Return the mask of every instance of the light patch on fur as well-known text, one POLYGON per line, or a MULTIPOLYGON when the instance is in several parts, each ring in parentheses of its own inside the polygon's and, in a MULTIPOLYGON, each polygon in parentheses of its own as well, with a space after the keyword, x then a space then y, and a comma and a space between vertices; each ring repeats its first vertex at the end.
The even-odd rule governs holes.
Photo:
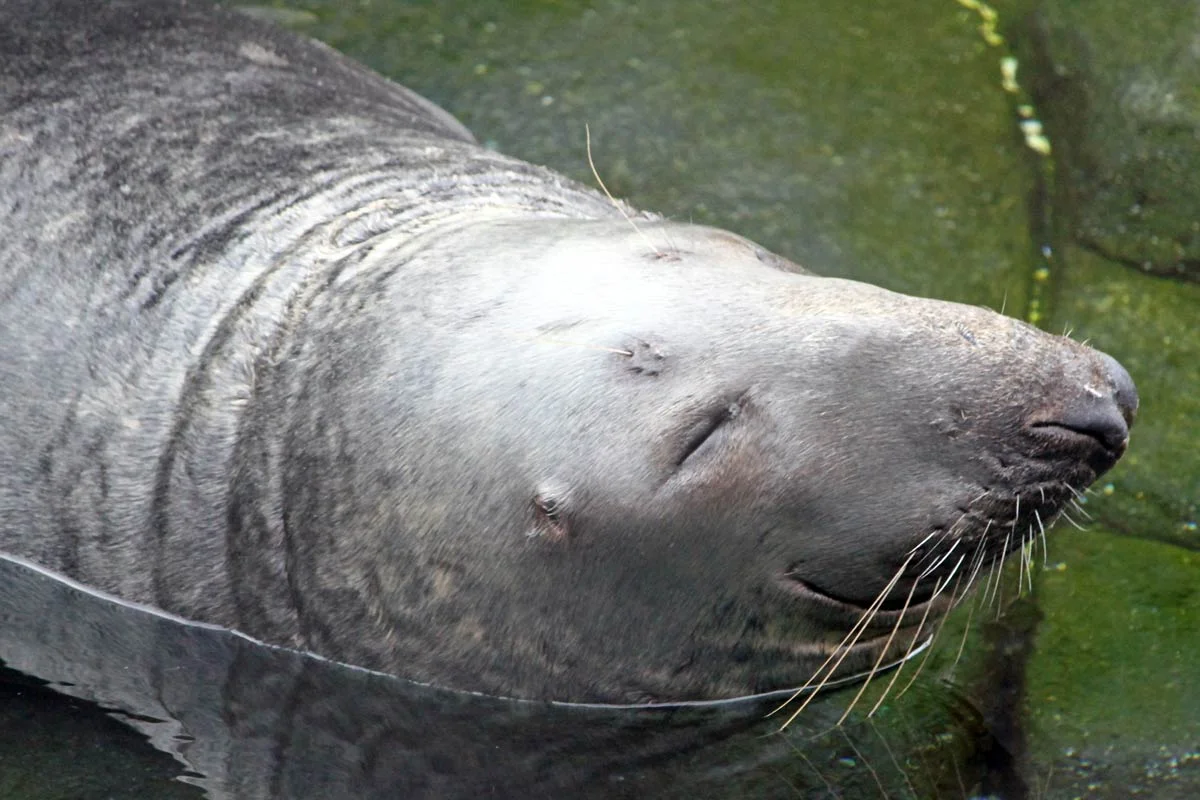
POLYGON ((286 67, 289 63, 286 59, 269 49, 255 42, 246 41, 241 44, 238 49, 239 54, 248 60, 261 66, 270 67, 286 67))

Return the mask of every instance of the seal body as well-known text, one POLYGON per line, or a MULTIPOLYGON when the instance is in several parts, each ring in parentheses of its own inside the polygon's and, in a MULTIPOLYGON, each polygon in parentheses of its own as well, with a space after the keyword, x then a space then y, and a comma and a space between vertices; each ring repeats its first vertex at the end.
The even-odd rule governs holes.
POLYGON ((1122 453, 1137 402, 1130 377, 1110 357, 982 309, 897 295, 871 286, 817 277, 735 235, 634 213, 553 173, 483 149, 449 114, 322 46, 200 2, 9 2, 0 7, 0 548, 122 597, 276 642, 442 686, 533 698, 628 702, 729 697, 799 685, 834 651, 842 673, 904 655, 981 569, 1031 536, 1122 453))

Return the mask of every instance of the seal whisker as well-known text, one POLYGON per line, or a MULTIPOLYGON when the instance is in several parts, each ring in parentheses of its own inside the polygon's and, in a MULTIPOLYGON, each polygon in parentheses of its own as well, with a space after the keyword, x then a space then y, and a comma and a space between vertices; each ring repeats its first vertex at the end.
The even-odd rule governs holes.
MULTIPOLYGON (((972 558, 972 567, 965 583, 962 587, 961 594, 958 590, 961 579, 961 574, 951 595, 950 605, 954 609, 971 591, 972 587, 980 572, 985 559, 985 551, 981 542, 972 558)), ((974 612, 975 604, 968 604, 968 621, 974 612)), ((984 592, 986 595, 986 586, 984 592)))
POLYGON ((908 551, 908 555, 911 555, 917 551, 931 539, 939 534, 943 534, 946 532, 941 529, 934 529, 912 548, 908 551))
POLYGON ((1028 533, 1024 538, 1021 547, 1021 553, 1023 572, 1027 582, 1028 588, 1028 592, 1031 596, 1034 590, 1033 581, 1033 556, 1036 543, 1036 535, 1032 525, 1028 525, 1028 533))
POLYGON ((959 574, 959 570, 966 559, 966 553, 962 553, 954 567, 950 570, 944 578, 945 582, 941 589, 935 587, 935 591, 928 602, 930 602, 938 596, 948 583, 950 579, 959 574))
POLYGON ((961 595, 954 596, 954 608, 970 594, 982 566, 984 559, 972 557, 972 566, 967 577, 966 583, 964 587, 961 595))
POLYGON ((847 656, 896 584, 897 584, 913 557, 911 553, 895 572, 890 580, 844 638, 808 681, 766 716, 770 717, 786 707, 808 689, 813 689, 800 705, 781 726, 780 730, 786 729, 806 707, 830 679, 847 656), (818 678, 824 671, 825 675, 817 682, 818 678))
POLYGON ((952 528, 948 530, 940 531, 937 539, 925 551, 917 562, 913 566, 920 569, 928 560, 936 557, 940 546, 944 541, 952 535, 952 528))
POLYGON ((999 556, 994 559, 993 566, 996 576, 995 584, 990 584, 992 587, 992 596, 989 600, 989 603, 995 603, 999 608, 1001 591, 1001 578, 999 569, 1003 564, 1007 557, 1011 539, 1011 527, 1006 533, 1003 547, 999 556))
POLYGON ((1059 517, 1067 520, 1072 526, 1081 531, 1086 531, 1087 529, 1083 526, 1078 523, 1064 510, 1059 512, 1059 517))
POLYGON ((988 576, 983 589, 980 594, 979 601, 981 605, 989 605, 991 601, 991 597, 993 593, 993 583, 996 577, 997 566, 1000 560, 994 557, 990 559, 990 564, 988 572, 988 576))
POLYGON ((954 551, 962 540, 960 539, 955 539, 948 550, 934 563, 925 569, 916 579, 918 582, 929 575, 941 565, 954 551))
MULTIPOLYGON (((1013 554, 1014 550, 1019 550, 1024 540, 1023 535, 1019 538, 1019 542, 1016 548, 1012 548, 1012 538, 1017 531, 1017 527, 1020 521, 1020 494, 1015 497, 1015 505, 1012 522, 1008 523, 1004 544, 999 559, 1001 565, 1013 554)), ((1002 615, 1003 601, 1000 595, 1003 576, 1002 572, 996 585, 998 594, 996 603, 997 619, 1002 615)), ((1022 557, 1018 554, 1018 579, 1017 596, 1021 596, 1022 590, 1022 577, 1024 562, 1022 557)))
POLYGON ((972 558, 972 569, 966 586, 964 589, 964 596, 969 592, 986 558, 986 534, 990 524, 990 520, 983 533, 979 538, 976 544, 975 552, 972 558))
POLYGON ((588 163, 594 177, 601 189, 611 203, 642 238, 654 253, 660 257, 666 254, 651 241, 649 237, 637 224, 621 203, 613 196, 602 179, 594 162, 592 153, 590 133, 590 126, 585 122, 585 144, 588 163))
POLYGON ((952 662, 952 667, 956 667, 960 661, 965 649, 965 645, 971 630, 971 624, 975 610, 980 603, 973 603, 968 605, 968 613, 963 632, 955 657, 952 662))
MULTIPOLYGON (((916 647, 932 606, 933 602, 927 602, 920 621, 903 658, 893 674, 883 692, 866 716, 872 717, 889 695, 891 691, 916 647)), ((945 586, 949 584, 949 579, 957 570, 957 564, 955 568, 945 579, 939 578, 935 584, 935 588, 931 600, 937 597, 945 586)), ((965 557, 965 554, 959 558, 959 565, 965 557)))
POLYGON ((1003 580, 1003 566, 1007 559, 1007 556, 999 559, 1000 569, 997 574, 997 580, 995 586, 995 593, 993 601, 993 606, 996 611, 996 619, 999 620, 1003 613, 1004 603, 1004 599, 1002 582, 1003 580))
POLYGON ((1017 597, 1024 596, 1025 592, 1026 566, 1026 535, 1022 534, 1018 539, 1018 543, 1012 555, 1016 557, 1018 566, 1018 572, 1017 579, 1018 583, 1017 590, 1017 597))
POLYGON ((1092 522, 1093 518, 1092 515, 1082 506, 1078 500, 1072 499, 1069 503, 1070 506, 1087 520, 1092 522))
POLYGON ((1043 552, 1043 569, 1048 568, 1048 549, 1046 531, 1045 526, 1037 510, 1035 510, 1034 515, 1039 529, 1043 552))
MULTIPOLYGON (((933 644, 940 636, 950 614, 943 614, 939 620, 938 625, 930 639, 930 643, 920 662, 906 684, 896 696, 896 700, 903 696, 913 684, 922 672, 933 653, 933 644)), ((951 591, 950 606, 954 607, 969 590, 969 586, 961 587, 962 577, 961 573, 956 580, 954 587, 951 591), (958 592, 962 587, 962 595, 958 592)), ((968 607, 968 617, 966 631, 970 631, 970 620, 974 609, 973 605, 968 607)), ((964 638, 955 661, 957 664, 957 658, 961 655, 964 638)))
POLYGON ((1037 532, 1032 524, 1030 524, 1027 548, 1028 553, 1027 558, 1027 571, 1029 578, 1029 588, 1031 595, 1034 591, 1034 563, 1036 559, 1036 551, 1038 539, 1037 532))
POLYGON ((875 661, 854 697, 839 719, 836 724, 840 726, 844 722, 863 695, 880 668, 889 651, 896 634, 901 626, 920 580, 913 582, 895 623, 889 632, 888 636, 875 661))
MULTIPOLYGON (((964 510, 956 520, 946 529, 936 528, 919 543, 910 553, 918 549, 925 544, 932 538, 936 536, 936 540, 916 564, 918 568, 927 560, 935 556, 940 545, 948 538, 953 538, 954 542, 951 547, 938 563, 945 559, 961 540, 961 533, 970 527, 969 521, 970 511, 964 510)), ((921 574, 921 578, 928 574, 928 570, 921 574)), ((936 563, 930 569, 936 568, 936 563)))
MULTIPOLYGON (((987 599, 992 589, 992 582, 995 576, 997 559, 994 557, 990 559, 991 564, 988 573, 988 577, 980 594, 979 601, 982 605, 988 603, 987 599)), ((983 534, 979 539, 980 557, 980 566, 989 561, 987 549, 987 532, 990 528, 993 520, 989 519, 983 534)))

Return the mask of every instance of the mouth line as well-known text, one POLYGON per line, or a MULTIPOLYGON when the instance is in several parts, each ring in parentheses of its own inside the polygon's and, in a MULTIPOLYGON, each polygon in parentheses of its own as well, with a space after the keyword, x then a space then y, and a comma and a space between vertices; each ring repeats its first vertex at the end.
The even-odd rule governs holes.
POLYGON ((914 595, 909 603, 903 604, 908 590, 893 590, 891 595, 900 595, 898 607, 895 600, 888 599, 881 603, 872 602, 864 604, 828 593, 800 576, 785 572, 780 574, 776 580, 777 585, 787 594, 798 599, 817 604, 824 609, 840 613, 860 619, 869 613, 870 619, 867 624, 868 629, 884 628, 891 629, 900 621, 907 619, 915 626, 927 615, 936 616, 949 611, 952 603, 944 591, 934 596, 914 595))

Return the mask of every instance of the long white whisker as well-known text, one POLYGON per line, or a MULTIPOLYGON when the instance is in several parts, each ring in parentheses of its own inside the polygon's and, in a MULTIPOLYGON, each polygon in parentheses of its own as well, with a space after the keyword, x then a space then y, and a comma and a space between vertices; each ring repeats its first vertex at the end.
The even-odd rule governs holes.
POLYGON ((945 533, 940 529, 936 529, 932 531, 908 552, 908 555, 912 555, 931 539, 941 533, 945 533))
POLYGON ((1048 550, 1045 526, 1042 521, 1039 513, 1035 510, 1034 514, 1039 528, 1041 541, 1043 548, 1043 569, 1048 568, 1048 550))
POLYGON ((894 670, 893 675, 882 693, 872 708, 867 714, 868 718, 873 716, 890 693, 917 644, 933 604, 931 600, 935 599, 949 580, 938 579, 933 595, 924 610, 916 631, 913 636, 906 652, 898 667, 894 670))
POLYGON ((1064 519, 1065 519, 1073 526, 1077 529, 1083 531, 1087 530, 1073 519, 1063 510, 1059 512, 1059 516, 1064 519))
POLYGON ((986 536, 981 536, 976 546, 975 552, 972 557, 972 564, 971 573, 964 589, 963 596, 969 593, 970 589, 977 577, 986 557, 986 536))
POLYGON ((831 678, 866 629, 868 623, 873 618, 903 574, 914 555, 910 554, 900 566, 890 580, 847 635, 808 681, 778 707, 769 713, 768 717, 780 711, 812 686, 812 690, 796 710, 782 725, 780 730, 786 729, 806 707, 831 678), (814 687, 813 685, 822 672, 826 673, 814 687))
POLYGON ((901 625, 917 586, 919 582, 914 580, 898 617, 866 678, 836 724, 839 728, 852 711, 876 674, 889 651, 895 636, 901 625))
POLYGON ((930 599, 931 601, 936 598, 952 578, 959 575, 959 571, 967 557, 966 553, 963 553, 953 567, 945 577, 945 582, 941 590, 935 589, 934 593, 930 599))
POLYGON ((994 557, 990 561, 990 566, 988 572, 988 577, 983 590, 980 595, 979 604, 983 606, 990 604, 994 591, 994 583, 997 578, 997 574, 998 566, 1002 559, 994 557))
POLYGON ((1025 568, 1025 572, 1028 582, 1028 589, 1031 596, 1034 590, 1033 581, 1033 566, 1034 550, 1036 543, 1036 536, 1032 525, 1028 525, 1028 534, 1025 538, 1022 547, 1022 556, 1025 568))
POLYGON ((951 529, 939 531, 937 539, 932 542, 930 546, 925 549, 920 558, 913 566, 918 568, 931 558, 936 557, 940 545, 951 535, 952 525, 951 529))
POLYGON ((953 552, 961 541, 961 539, 956 539, 948 550, 938 560, 923 571, 917 578, 917 582, 926 577, 939 567, 953 552))
MULTIPOLYGON (((934 650, 932 643, 939 638, 950 614, 945 614, 941 618, 920 663, 906 684, 896 696, 897 700, 905 694, 921 673, 928 662, 934 650)), ((961 578, 960 574, 951 593, 950 606, 954 607, 958 601, 961 578)), ((969 627, 970 613, 974 611, 972 606, 968 616, 968 631, 969 627)))
POLYGON ((968 607, 968 615, 959 646, 954 659, 952 665, 956 667, 960 660, 965 649, 965 645, 971 630, 971 623, 976 606, 973 604, 968 607))
POLYGON ((1007 556, 1008 551, 1011 538, 1011 528, 1006 534, 1004 544, 1000 556, 996 558, 994 563, 997 567, 997 579, 992 589, 993 593, 989 603, 994 602, 999 603, 1000 586, 1001 582, 998 567, 1002 565, 1007 556))
POLYGON ((1026 557, 1027 553, 1025 547, 1026 541, 1023 534, 1017 547, 1018 567, 1018 579, 1017 596, 1019 597, 1024 595, 1027 562, 1026 557))
MULTIPOLYGON (((955 579, 955 591, 961 581, 961 577, 959 570, 967 555, 963 553, 955 565, 942 581, 940 588, 935 585, 935 590, 928 602, 935 600, 949 585, 950 579, 955 579)), ((950 604, 953 605, 953 599, 950 604)))

